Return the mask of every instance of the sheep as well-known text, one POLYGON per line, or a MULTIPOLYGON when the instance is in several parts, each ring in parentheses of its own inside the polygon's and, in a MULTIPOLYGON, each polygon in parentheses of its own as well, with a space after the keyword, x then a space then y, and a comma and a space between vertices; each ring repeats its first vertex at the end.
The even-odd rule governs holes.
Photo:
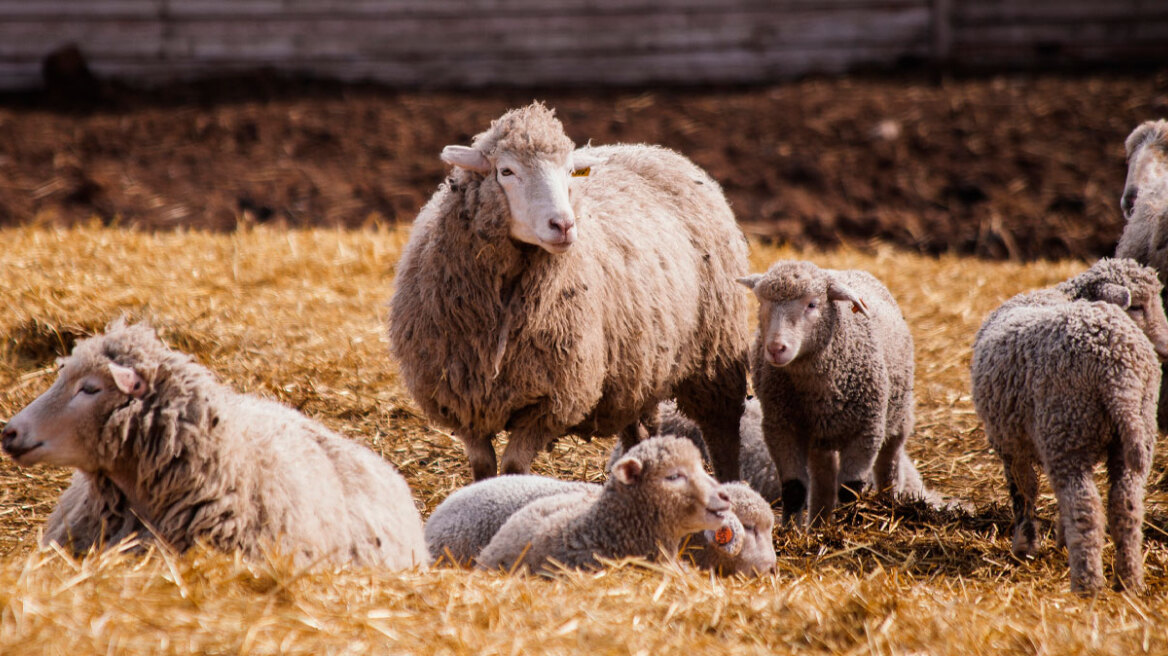
MULTIPOLYGON (((1168 120, 1146 121, 1136 128, 1126 140, 1128 172, 1120 204, 1126 222, 1115 252, 1116 257, 1133 259, 1140 263, 1155 268, 1158 272, 1161 283, 1168 284, 1168 120)), ((1159 431, 1168 431, 1168 390, 1163 389, 1168 382, 1168 369, 1162 371, 1158 425, 1159 431)))
POLYGON ((850 497, 863 489, 866 478, 873 477, 878 488, 902 497, 912 473, 903 470, 912 463, 902 452, 913 425, 913 341, 901 312, 888 289, 867 272, 826 270, 806 261, 779 261, 766 272, 738 279, 753 291, 760 304, 759 327, 752 353, 754 387, 762 406, 764 438, 780 474, 783 522, 791 522, 807 502, 810 525, 826 522, 837 502, 837 489, 850 497), (843 311, 840 302, 850 304, 851 312, 843 311))
MULTIPOLYGON (((575 498, 574 503, 585 504, 595 499, 604 490, 601 485, 528 475, 511 475, 477 482, 455 491, 438 506, 425 524, 425 537, 433 562, 465 566, 471 564, 507 519, 529 503, 550 496, 569 495, 575 498)), ((774 519, 768 503, 744 483, 728 483, 721 488, 730 497, 731 513, 721 530, 692 534, 686 554, 702 567, 726 575, 738 573, 764 573, 773 570, 776 558, 772 538, 774 519)))
POLYGON ((441 156, 454 170, 419 214, 397 268, 389 319, 389 337, 405 385, 430 420, 447 428, 464 443, 475 481, 497 474, 494 435, 510 431, 501 464, 502 473, 527 474, 537 452, 568 432, 585 438, 620 434, 627 447, 648 435, 641 425, 662 398, 673 396, 706 434, 715 471, 726 480, 738 478, 738 426, 746 389, 746 304, 733 281, 747 270, 747 243, 717 183, 686 158, 665 148, 646 145, 617 145, 576 149, 552 111, 539 103, 507 112, 468 146, 447 146, 441 156))
POLYGON ((537 499, 510 516, 478 556, 477 567, 484 569, 527 569, 539 573, 551 573, 557 563, 566 568, 600 568, 600 560, 633 557, 656 560, 661 553, 672 559, 677 553, 684 535, 724 527, 731 510, 729 497, 703 469, 699 451, 689 440, 673 437, 653 437, 637 444, 617 463, 600 493, 588 496, 582 504, 580 494, 559 494, 537 499))
POLYGON ((237 393, 218 383, 212 373, 189 356, 166 347, 147 324, 128 325, 119 318, 102 334, 78 342, 51 388, 11 419, 2 431, 2 447, 21 467, 42 464, 75 468, 74 479, 50 517, 42 541, 72 548, 76 554, 109 546, 135 533, 145 542, 155 540, 181 553, 199 542, 255 560, 272 547, 305 565, 321 561, 401 568, 428 563, 420 517, 406 482, 394 467, 368 449, 275 402, 237 393))
POLYGON ((990 445, 1000 456, 1013 507, 1012 552, 1019 558, 1033 557, 1039 544, 1034 515, 1037 480, 1034 464, 1040 463, 1056 495, 1060 516, 1058 535, 1068 548, 1071 589, 1078 592, 1095 591, 1104 585, 1101 554, 1104 529, 1100 497, 1093 480, 1094 465, 1106 457, 1109 478, 1108 509, 1111 536, 1116 546, 1115 588, 1143 591, 1142 530, 1145 485, 1152 459, 1162 359, 1168 356, 1168 327, 1155 271, 1127 259, 1103 259, 1085 272, 1053 289, 1016 296, 988 316, 975 338, 971 368, 973 400, 990 445))

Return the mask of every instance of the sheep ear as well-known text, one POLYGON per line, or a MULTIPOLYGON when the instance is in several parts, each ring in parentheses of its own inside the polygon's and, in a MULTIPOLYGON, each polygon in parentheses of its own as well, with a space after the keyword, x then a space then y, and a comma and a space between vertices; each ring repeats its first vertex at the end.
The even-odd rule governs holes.
POLYGON ((572 177, 585 177, 590 175, 592 167, 602 165, 607 159, 584 151, 578 150, 573 152, 571 160, 572 177))
POLYGON ((1118 306, 1125 310, 1129 308, 1132 300, 1130 290, 1120 285, 1112 283, 1106 283, 1100 286, 1098 299, 1118 306))
POLYGON ((832 281, 828 286, 827 292, 829 301, 842 301, 851 302, 853 305, 852 309, 853 313, 861 313, 870 318, 870 314, 866 303, 852 289, 836 281, 832 281))
POLYGON ((762 279, 763 275, 757 273, 746 276, 737 278, 737 282, 752 290, 756 287, 757 283, 762 279))
POLYGON ((116 386, 123 393, 135 398, 142 398, 146 391, 146 384, 139 374, 132 369, 111 362, 108 366, 116 386))
POLYGON ((1156 121, 1146 121, 1135 128, 1125 141, 1125 146, 1126 156, 1129 161, 1135 152, 1146 142, 1156 126, 1156 121))
POLYGON ((643 464, 638 458, 626 456, 620 460, 613 466, 612 473, 616 480, 625 485, 634 485, 640 481, 643 471, 643 464))
POLYGON ((492 168, 490 161, 480 152, 473 148, 459 145, 448 145, 443 150, 440 157, 445 162, 451 165, 484 174, 489 173, 492 168))

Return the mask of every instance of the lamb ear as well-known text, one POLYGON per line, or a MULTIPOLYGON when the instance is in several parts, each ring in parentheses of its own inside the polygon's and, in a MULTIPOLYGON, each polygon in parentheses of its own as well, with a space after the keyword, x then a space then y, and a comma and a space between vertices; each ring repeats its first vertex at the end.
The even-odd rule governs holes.
POLYGON ((625 485, 634 485, 640 481, 643 470, 643 465, 641 461, 634 457, 626 456, 618 461, 612 468, 612 475, 621 483, 625 485))
POLYGON ((141 398, 145 395, 146 389, 145 381, 133 369, 116 364, 111 362, 108 366, 116 386, 123 393, 136 398, 141 398))
POLYGON ((490 172, 492 168, 490 161, 480 152, 473 148, 459 145, 447 145, 443 150, 440 156, 443 161, 451 165, 485 174, 490 172))
POLYGON ((763 275, 758 273, 757 273, 746 276, 737 278, 737 282, 752 290, 756 287, 757 283, 762 279, 763 275))
POLYGON ((852 311, 864 314, 865 317, 870 317, 870 313, 866 304, 852 289, 836 281, 831 281, 828 286, 827 292, 829 301, 847 301, 853 304, 852 311))
POLYGON ((1099 300, 1114 304, 1125 310, 1130 307, 1132 300, 1130 290, 1120 285, 1113 283, 1103 283, 1099 289, 1099 300))

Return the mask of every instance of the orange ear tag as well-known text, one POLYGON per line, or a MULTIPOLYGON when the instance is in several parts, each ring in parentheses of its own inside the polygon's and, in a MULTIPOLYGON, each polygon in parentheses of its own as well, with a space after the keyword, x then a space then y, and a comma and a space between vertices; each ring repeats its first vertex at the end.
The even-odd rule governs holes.
POLYGON ((586 177, 590 175, 591 167, 584 167, 582 168, 573 170, 572 177, 586 177))
POLYGON ((733 541, 734 535, 733 529, 727 526, 723 526, 718 529, 715 534, 715 542, 720 545, 726 545, 733 541))
POLYGON ((854 313, 858 313, 862 310, 860 310, 860 306, 857 304, 853 304, 852 311, 854 313))

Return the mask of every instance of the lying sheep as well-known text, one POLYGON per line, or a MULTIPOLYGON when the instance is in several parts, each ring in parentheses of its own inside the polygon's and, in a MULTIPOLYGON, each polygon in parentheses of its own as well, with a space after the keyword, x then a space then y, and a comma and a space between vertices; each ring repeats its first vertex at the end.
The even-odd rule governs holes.
POLYGON ((746 390, 746 306, 733 281, 747 270, 745 241, 717 183, 683 156, 663 148, 639 144, 576 149, 551 110, 538 103, 507 113, 474 139, 472 147, 448 146, 441 155, 455 170, 420 213, 398 265, 389 321, 390 341, 405 383, 429 419, 450 429, 464 443, 476 481, 497 474, 494 435, 511 431, 502 460, 503 473, 527 473, 537 452, 562 435, 605 436, 620 433, 627 447, 640 439, 639 421, 650 416, 659 400, 674 395, 687 414, 697 419, 709 441, 715 471, 726 480, 738 478, 738 425, 746 390))
MULTIPOLYGON (((604 490, 600 485, 527 475, 514 475, 480 481, 455 491, 438 506, 425 525, 426 543, 435 562, 449 562, 460 566, 471 564, 507 519, 529 503, 550 496, 567 495, 576 497, 574 503, 588 504, 604 490)), ((721 530, 729 529, 729 536, 718 536, 716 531, 705 531, 691 536, 687 553, 699 566, 727 575, 739 573, 764 573, 772 570, 776 559, 772 538, 774 519, 768 503, 745 484, 732 483, 721 486, 729 497, 733 516, 721 530)))
POLYGON ((42 463, 76 468, 74 480, 48 521, 43 541, 72 547, 75 553, 106 546, 135 533, 184 551, 200 541, 225 551, 240 550, 247 558, 259 557, 265 548, 277 547, 305 565, 320 560, 402 568, 428 562, 420 518, 404 478, 389 464, 369 450, 278 403, 235 393, 217 382, 210 371, 162 344, 149 326, 116 322, 102 335, 78 342, 52 387, 9 421, 2 433, 2 447, 21 467, 42 463))
POLYGON ((1083 273, 1051 290, 1017 296, 989 315, 975 338, 971 369, 974 405, 984 424, 989 443, 1001 457, 1014 510, 1012 550, 1019 557, 1031 557, 1039 546, 1033 509, 1038 485, 1034 465, 1040 462, 1055 493, 1060 513, 1060 532, 1069 550, 1071 589, 1082 592, 1096 590, 1104 584, 1101 555, 1104 527, 1100 497, 1093 480, 1094 465, 1106 457, 1109 478, 1108 519, 1116 547, 1115 586, 1136 591, 1143 591, 1142 532, 1145 487, 1157 434, 1155 422, 1160 379, 1160 360, 1168 355, 1168 328, 1155 271, 1126 259, 1103 259, 1083 273))
POLYGON ((807 502, 812 525, 826 521, 837 502, 837 491, 853 496, 873 477, 878 488, 903 497, 911 463, 902 450, 913 425, 913 340, 897 304, 885 286, 867 272, 824 270, 809 262, 780 261, 766 272, 739 279, 759 299, 759 329, 752 354, 754 386, 763 411, 763 434, 782 481, 783 522, 791 521, 807 502))
POLYGON ((508 518, 478 557, 478 566, 485 569, 507 569, 524 568, 544 574, 554 569, 553 561, 569 568, 598 568, 600 558, 615 559, 635 556, 655 561, 662 553, 671 558, 678 552, 683 536, 707 530, 716 531, 725 525, 731 508, 728 496, 703 469, 700 454, 690 441, 672 437, 654 437, 638 444, 613 466, 612 474, 600 492, 581 503, 581 495, 563 494, 536 499, 508 518))
MULTIPOLYGON (((1128 174, 1121 200, 1121 206, 1126 222, 1115 253, 1116 257, 1133 259, 1140 263, 1155 268, 1158 272, 1161 283, 1168 283, 1168 120, 1146 121, 1135 129, 1126 141, 1128 174)), ((1168 372, 1163 370, 1158 415, 1158 426, 1161 431, 1168 431, 1168 390, 1163 389, 1168 382, 1168 372)))

